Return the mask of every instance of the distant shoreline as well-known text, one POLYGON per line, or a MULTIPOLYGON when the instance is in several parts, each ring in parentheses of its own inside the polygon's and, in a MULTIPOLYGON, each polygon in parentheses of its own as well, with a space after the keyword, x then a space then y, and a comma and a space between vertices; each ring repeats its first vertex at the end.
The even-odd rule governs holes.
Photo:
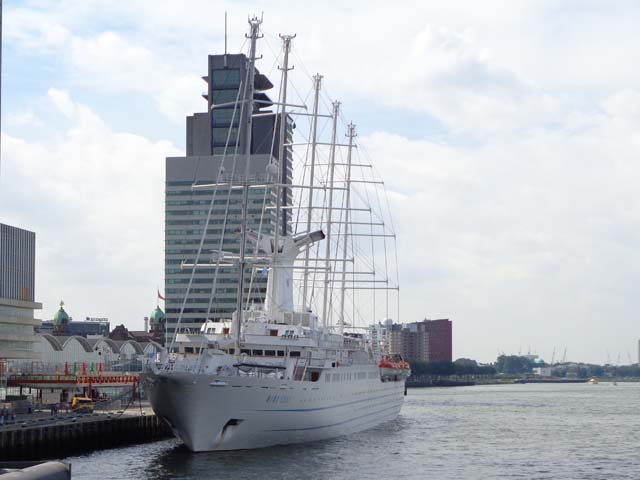
MULTIPOLYGON (((491 377, 473 378, 473 376, 455 377, 457 376, 428 376, 425 375, 417 377, 410 377, 406 384, 407 388, 455 387, 485 385, 507 385, 530 384, 584 384, 589 382, 590 378, 578 379, 554 378, 505 378, 491 377)), ((617 378, 608 378, 598 378, 598 383, 635 383, 640 382, 640 378, 631 377, 617 378)))

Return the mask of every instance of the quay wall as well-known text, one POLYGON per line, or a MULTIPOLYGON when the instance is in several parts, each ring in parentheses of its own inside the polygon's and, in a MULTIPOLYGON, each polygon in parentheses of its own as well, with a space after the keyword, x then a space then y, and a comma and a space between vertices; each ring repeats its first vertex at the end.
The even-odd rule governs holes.
POLYGON ((172 436, 171 431, 164 421, 153 415, 124 415, 110 418, 76 422, 68 421, 64 423, 0 430, 0 461, 35 460, 58 458, 90 450, 116 447, 129 444, 147 442, 166 438, 172 436))
POLYGON ((492 375, 435 375, 426 374, 422 375, 411 375, 407 380, 405 385, 409 388, 436 387, 470 386, 482 384, 497 384, 505 382, 492 375))

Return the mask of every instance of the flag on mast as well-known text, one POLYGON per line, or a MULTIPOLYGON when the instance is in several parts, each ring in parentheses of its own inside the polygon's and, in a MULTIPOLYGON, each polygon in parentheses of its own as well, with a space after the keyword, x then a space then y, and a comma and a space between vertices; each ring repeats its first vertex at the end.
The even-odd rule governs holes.
POLYGON ((164 296, 161 295, 159 289, 157 291, 157 295, 158 299, 160 299, 164 301, 166 300, 164 296))

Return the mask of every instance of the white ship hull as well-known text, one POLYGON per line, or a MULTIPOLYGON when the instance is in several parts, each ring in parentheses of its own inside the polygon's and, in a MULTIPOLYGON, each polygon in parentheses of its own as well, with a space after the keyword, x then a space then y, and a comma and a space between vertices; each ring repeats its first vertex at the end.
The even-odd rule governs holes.
POLYGON ((396 418, 402 405, 405 387, 403 381, 381 382, 377 366, 369 365, 355 365, 350 367, 331 368, 329 383, 323 378, 316 382, 305 382, 241 376, 226 377, 201 374, 170 372, 149 375, 147 387, 154 412, 168 422, 175 434, 192 451, 203 451, 248 449, 321 440, 362 431, 396 418))

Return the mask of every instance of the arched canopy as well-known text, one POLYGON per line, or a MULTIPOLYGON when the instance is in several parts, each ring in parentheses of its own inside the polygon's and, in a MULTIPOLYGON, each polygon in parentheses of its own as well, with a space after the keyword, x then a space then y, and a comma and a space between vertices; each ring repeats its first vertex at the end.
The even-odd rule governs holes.
POLYGON ((144 351, 145 355, 153 354, 156 353, 161 352, 164 348, 159 343, 152 341, 148 341, 142 345, 140 345, 144 347, 144 351))
POLYGON ((120 348, 121 350, 126 344, 131 345, 131 346, 134 350, 136 354, 143 354, 144 352, 143 348, 141 346, 137 341, 131 340, 126 340, 121 343, 120 348))
POLYGON ((102 345, 106 345, 111 352, 116 354, 120 352, 120 349, 117 343, 112 340, 112 339, 106 337, 97 340, 93 347, 94 350, 98 350, 102 345))
POLYGON ((58 340, 56 337, 50 334, 45 333, 40 336, 44 339, 50 344, 54 351, 61 351, 63 350, 63 346, 58 340))
POLYGON ((74 340, 78 342, 83 348, 85 352, 89 353, 93 352, 92 346, 87 340, 87 339, 81 336, 73 335, 75 336, 63 337, 58 338, 66 338, 62 346, 65 351, 69 344, 74 340))

